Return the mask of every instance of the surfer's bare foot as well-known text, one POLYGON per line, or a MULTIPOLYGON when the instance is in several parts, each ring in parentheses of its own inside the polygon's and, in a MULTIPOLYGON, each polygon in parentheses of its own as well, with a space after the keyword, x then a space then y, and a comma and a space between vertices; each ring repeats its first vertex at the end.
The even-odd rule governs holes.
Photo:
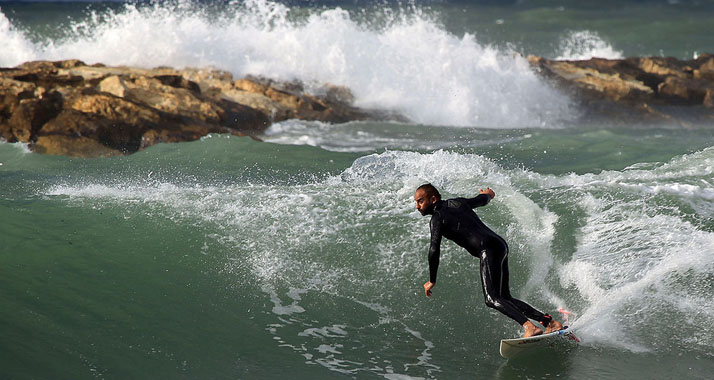
POLYGON ((556 331, 562 330, 563 328, 562 324, 556 320, 554 319, 552 320, 551 320, 547 327, 546 325, 545 333, 550 333, 556 331))
POLYGON ((527 321, 522 325, 524 329, 524 333, 523 338, 540 335, 543 334, 543 330, 531 322, 527 321))

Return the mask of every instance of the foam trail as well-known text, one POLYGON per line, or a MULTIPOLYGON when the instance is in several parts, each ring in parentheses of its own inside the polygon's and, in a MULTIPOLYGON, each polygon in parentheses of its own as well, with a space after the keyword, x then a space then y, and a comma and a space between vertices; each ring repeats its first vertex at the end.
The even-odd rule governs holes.
POLYGON ((710 295, 712 290, 711 275, 714 271, 714 236, 706 226, 712 207, 697 207, 710 201, 711 185, 700 178, 711 176, 713 149, 707 149, 697 153, 683 156, 649 170, 635 168, 592 175, 562 177, 550 185, 567 187, 571 196, 587 215, 578 233, 578 244, 571 260, 559 268, 561 282, 564 288, 575 289, 585 304, 575 325, 586 341, 621 347, 635 352, 668 350, 675 346, 705 350, 714 342, 714 336, 699 326, 711 325, 714 308, 710 295), (686 215, 672 203, 692 206, 695 215, 686 215), (668 329, 651 329, 662 324, 676 326, 676 333, 668 329), (694 335, 697 340, 689 342, 694 335))
POLYGON ((299 79, 309 83, 333 83, 347 86, 354 92, 359 106, 398 110, 417 123, 436 125, 503 127, 540 127, 557 125, 570 118, 574 112, 567 97, 558 93, 538 78, 524 58, 511 52, 480 44, 474 35, 454 36, 431 16, 416 8, 394 13, 385 7, 382 16, 386 25, 376 26, 357 21, 344 9, 312 9, 308 15, 296 16, 288 6, 263 0, 229 3, 218 15, 198 3, 183 1, 167 4, 127 5, 120 11, 93 15, 84 21, 74 21, 68 38, 32 44, 10 27, 5 16, 0 32, 14 39, 13 52, 2 59, 5 66, 12 66, 29 59, 55 60, 77 58, 89 63, 151 67, 165 65, 177 67, 194 66, 213 66, 231 71, 236 76, 257 75, 286 80, 299 79))

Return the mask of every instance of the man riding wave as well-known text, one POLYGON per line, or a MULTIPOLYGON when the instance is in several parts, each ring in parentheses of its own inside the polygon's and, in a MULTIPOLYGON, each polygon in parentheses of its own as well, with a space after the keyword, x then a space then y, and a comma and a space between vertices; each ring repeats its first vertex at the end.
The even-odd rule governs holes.
POLYGON ((550 316, 539 311, 526 303, 511 296, 509 285, 508 256, 508 246, 504 239, 499 236, 483 223, 473 210, 474 208, 487 205, 495 196, 494 190, 488 188, 480 190, 480 194, 472 198, 458 198, 443 200, 437 189, 429 183, 418 187, 414 196, 417 210, 423 215, 431 215, 431 239, 428 257, 430 280, 424 284, 425 295, 430 298, 436 281, 440 255, 440 245, 443 236, 466 249, 471 255, 480 258, 480 270, 482 287, 486 305, 497 310, 519 323, 524 329, 524 338, 542 334, 542 330, 528 319, 532 319, 541 323, 547 333, 563 329, 562 324, 550 316))

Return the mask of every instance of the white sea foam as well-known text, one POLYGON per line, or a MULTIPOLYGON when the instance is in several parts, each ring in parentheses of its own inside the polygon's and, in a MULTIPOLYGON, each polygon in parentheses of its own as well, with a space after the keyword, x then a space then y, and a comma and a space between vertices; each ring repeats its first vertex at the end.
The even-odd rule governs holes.
POLYGON ((100 62, 111 65, 158 66, 214 66, 231 71, 236 77, 249 74, 289 80, 297 78, 310 83, 333 83, 347 86, 355 93, 357 105, 398 110, 417 123, 440 125, 500 127, 537 127, 554 125, 570 118, 573 111, 568 98, 558 93, 538 78, 524 58, 514 53, 483 45, 471 34, 457 36, 450 33, 437 21, 419 10, 395 15, 385 10, 386 26, 373 26, 358 22, 343 9, 312 10, 310 15, 297 20, 287 6, 263 0, 251 0, 231 4, 218 16, 191 2, 183 1, 166 5, 128 5, 120 12, 95 15, 87 21, 75 22, 69 36, 61 40, 30 43, 24 35, 13 28, 4 15, 0 15, 0 40, 8 40, 12 45, 0 58, 2 66, 13 66, 30 59, 58 59, 77 58, 89 63, 100 62))
MULTIPOLYGON (((574 326, 588 344, 617 346, 633 351, 658 350, 682 343, 696 332, 698 347, 709 347, 714 341, 712 333, 699 331, 699 325, 714 323, 714 304, 711 300, 711 276, 714 271, 714 235, 671 203, 697 198, 710 203, 708 186, 692 187, 693 178, 712 171, 714 150, 709 149, 644 169, 639 168, 582 175, 544 176, 519 169, 506 170, 483 156, 442 151, 427 154, 389 151, 362 157, 342 173, 321 183, 289 186, 179 186, 167 184, 117 186, 100 184, 55 187, 46 194, 105 207, 122 207, 177 220, 195 220, 203 226, 211 225, 219 242, 240 253, 228 258, 226 271, 267 284, 287 282, 289 288, 310 278, 310 289, 351 298, 368 297, 389 308, 389 314, 399 313, 400 303, 388 292, 378 291, 383 287, 398 289, 406 280, 425 273, 424 264, 414 258, 414 252, 423 251, 429 232, 422 219, 416 216, 410 199, 416 186, 430 181, 440 188, 445 197, 473 194, 478 187, 487 185, 496 189, 497 199, 485 210, 489 225, 505 236, 520 259, 512 261, 512 273, 528 271, 529 277, 525 289, 529 300, 550 300, 552 307, 565 307, 580 315, 574 326), (649 326, 659 326, 681 315, 676 335, 651 332, 649 326), (553 253, 556 240, 561 251, 570 234, 575 242, 572 251, 553 253), (552 194, 536 203, 527 193, 537 191, 552 194), (343 261, 334 257, 348 252, 343 261), (560 230, 562 222, 572 227, 560 230), (555 201, 552 211, 546 206, 555 201), (370 280, 376 274, 380 281, 370 280)), ((273 301, 272 312, 285 317, 311 312, 302 303, 303 290, 289 290, 289 304, 273 301)), ((464 256, 449 253, 460 248, 446 245, 442 259, 444 267, 464 256)))
MULTIPOLYGON (((712 290, 710 278, 714 270, 714 234, 684 214, 672 202, 692 205, 699 218, 711 217, 712 184, 707 180, 714 170, 714 149, 673 158, 669 163, 651 165, 648 170, 636 168, 583 175, 545 176, 520 170, 505 170, 478 156, 441 152, 425 155, 398 152, 362 157, 346 173, 361 180, 405 175, 403 192, 407 193, 422 181, 429 181, 451 193, 466 193, 482 181, 500 190, 499 198, 513 216, 507 219, 507 235, 517 251, 533 258, 528 285, 542 284, 551 275, 559 276, 563 289, 574 289, 581 299, 540 286, 535 290, 543 292, 555 306, 571 307, 582 302, 587 306, 573 310, 580 316, 574 326, 589 344, 606 344, 634 351, 665 350, 674 345, 683 345, 689 333, 698 335, 695 346, 705 349, 714 342, 714 335, 700 330, 699 326, 714 323, 714 303, 709 295, 712 290), (535 187, 568 199, 568 206, 575 214, 583 212, 586 216, 576 234, 577 246, 571 257, 560 263, 554 259, 551 247, 559 217, 572 217, 568 211, 560 215, 544 209, 522 194, 517 183, 524 179, 530 181, 539 178, 544 181, 535 187), (659 325, 670 317, 681 332, 674 335, 649 332, 650 326, 659 325)), ((498 213, 504 218, 503 208, 498 213)))
POLYGON ((712 290, 710 277, 714 271, 714 235, 697 220, 708 221, 712 214, 712 186, 708 179, 714 169, 714 150, 706 149, 699 152, 675 158, 665 164, 650 164, 648 170, 635 166, 622 171, 607 171, 599 174, 571 175, 562 177, 544 176, 542 186, 571 199, 574 207, 586 215, 577 234, 577 247, 571 259, 559 268, 561 283, 566 288, 574 288, 587 306, 577 312, 580 316, 575 326, 586 340, 594 344, 607 344, 637 351, 669 349, 673 345, 682 345, 687 334, 697 334, 696 344, 703 348, 714 342, 714 335, 700 331, 699 326, 714 323, 714 305, 709 294, 712 290), (660 325, 668 318, 678 326, 675 336, 651 331, 650 326, 660 325), (692 206, 696 214, 688 217, 676 203, 692 206))
MULTIPOLYGON (((574 285, 589 304, 578 323, 582 333, 594 341, 606 341, 610 344, 623 346, 635 351, 648 347, 655 350, 667 346, 667 341, 653 341, 647 336, 642 336, 643 330, 656 323, 663 315, 686 314, 690 312, 689 308, 683 308, 679 300, 685 299, 711 309, 712 304, 706 293, 698 294, 686 288, 696 287, 697 277, 704 278, 714 270, 714 236, 675 216, 663 215, 648 215, 647 203, 635 201, 614 204, 588 195, 582 203, 587 205, 590 215, 581 231, 580 243, 572 261, 562 268, 561 275, 566 286, 574 285)), ((687 326, 687 322, 681 321, 677 323, 679 330, 694 332, 698 324, 687 326)), ((712 343, 712 335, 701 334, 702 344, 712 343)), ((703 318, 711 323, 712 315, 707 315, 703 318)))
POLYGON ((29 147, 29 143, 23 143, 19 142, 11 143, 6 142, 4 139, 0 138, 0 144, 5 144, 5 145, 13 147, 23 154, 28 154, 32 153, 32 151, 29 147))

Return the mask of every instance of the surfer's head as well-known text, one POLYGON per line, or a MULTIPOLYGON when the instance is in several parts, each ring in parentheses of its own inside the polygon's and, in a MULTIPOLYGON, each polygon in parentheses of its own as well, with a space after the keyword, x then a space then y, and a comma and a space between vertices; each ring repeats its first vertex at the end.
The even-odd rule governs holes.
POLYGON ((418 187, 415 192, 414 199, 416 203, 416 207, 419 212, 423 215, 427 215, 432 214, 435 205, 437 201, 441 199, 441 196, 438 190, 431 184, 427 183, 418 187))

